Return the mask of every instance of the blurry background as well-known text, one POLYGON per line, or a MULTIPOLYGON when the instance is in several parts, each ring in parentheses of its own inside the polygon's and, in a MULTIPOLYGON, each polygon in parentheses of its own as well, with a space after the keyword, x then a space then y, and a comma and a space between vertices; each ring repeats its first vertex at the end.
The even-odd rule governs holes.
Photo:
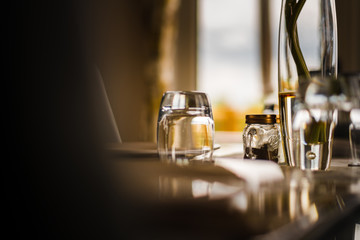
MULTIPOLYGON (((261 113, 267 104, 277 104, 277 39, 280 14, 281 0, 157 0, 149 1, 143 0, 129 1, 106 0, 97 3, 91 12, 93 21, 90 40, 96 53, 96 57, 123 141, 156 141, 156 123, 159 104, 164 90, 198 90, 207 92, 211 98, 214 114, 216 131, 241 131, 244 126, 245 115, 249 113, 261 113)), ((360 3, 356 0, 340 1, 336 1, 339 39, 339 74, 360 72, 360 35, 359 20, 360 3)))

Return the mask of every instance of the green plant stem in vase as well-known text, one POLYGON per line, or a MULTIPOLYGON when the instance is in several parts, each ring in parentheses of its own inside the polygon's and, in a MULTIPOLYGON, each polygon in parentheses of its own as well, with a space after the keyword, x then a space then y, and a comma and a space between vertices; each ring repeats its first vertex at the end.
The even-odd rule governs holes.
POLYGON ((296 0, 286 0, 285 10, 286 26, 287 32, 289 36, 289 43, 292 55, 294 59, 297 68, 298 76, 302 76, 309 79, 310 78, 310 74, 305 62, 305 60, 301 51, 298 36, 297 25, 296 23, 300 13, 306 1, 307 0, 299 0, 297 3, 296 0))

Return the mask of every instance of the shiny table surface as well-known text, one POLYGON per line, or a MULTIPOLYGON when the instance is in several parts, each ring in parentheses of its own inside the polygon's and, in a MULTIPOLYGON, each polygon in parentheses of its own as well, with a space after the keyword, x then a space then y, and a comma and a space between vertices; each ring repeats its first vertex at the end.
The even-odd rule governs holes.
POLYGON ((245 160, 238 158, 217 158, 213 164, 198 164, 189 166, 177 166, 161 163, 159 159, 153 156, 149 157, 124 155, 112 157, 112 169, 122 191, 129 201, 129 211, 133 217, 129 219, 129 224, 133 223, 142 228, 141 232, 134 232, 134 236, 142 237, 144 232, 150 238, 162 239, 205 238, 210 239, 320 239, 330 236, 336 236, 338 240, 345 234, 354 236, 355 232, 356 223, 360 224, 360 167, 347 167, 348 159, 333 159, 330 169, 326 171, 305 171, 264 161, 245 160))

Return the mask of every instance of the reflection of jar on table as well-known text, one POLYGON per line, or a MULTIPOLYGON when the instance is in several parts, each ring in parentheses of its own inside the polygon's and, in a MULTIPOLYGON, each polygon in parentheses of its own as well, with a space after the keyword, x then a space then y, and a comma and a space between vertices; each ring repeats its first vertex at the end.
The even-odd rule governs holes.
POLYGON ((255 114, 253 115, 246 115, 246 126, 243 132, 244 156, 245 159, 256 159, 271 160, 278 163, 279 144, 280 138, 279 128, 278 128, 276 119, 277 115, 273 114, 255 114))

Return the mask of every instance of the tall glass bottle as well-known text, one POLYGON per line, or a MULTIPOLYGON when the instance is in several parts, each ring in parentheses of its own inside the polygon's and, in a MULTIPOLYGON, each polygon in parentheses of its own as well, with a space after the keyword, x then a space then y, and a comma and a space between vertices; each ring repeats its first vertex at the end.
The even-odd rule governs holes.
POLYGON ((299 161, 294 154, 295 148, 299 148, 299 140, 298 136, 294 136, 293 129, 293 119, 295 111, 294 107, 296 98, 304 98, 305 93, 307 88, 314 77, 322 79, 329 78, 336 78, 337 74, 337 28, 335 4, 335 0, 282 0, 279 34, 278 51, 278 81, 280 120, 281 130, 285 161, 291 166, 297 166, 299 161))

